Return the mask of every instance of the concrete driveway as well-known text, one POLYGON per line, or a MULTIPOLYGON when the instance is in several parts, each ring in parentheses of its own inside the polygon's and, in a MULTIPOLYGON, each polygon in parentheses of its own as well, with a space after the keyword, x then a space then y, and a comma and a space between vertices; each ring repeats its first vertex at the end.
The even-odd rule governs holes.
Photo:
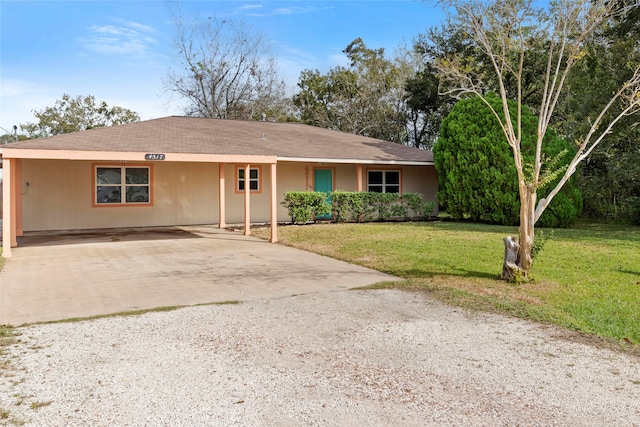
POLYGON ((0 323, 13 325, 113 313, 130 310, 241 300, 270 298, 357 287, 397 278, 371 270, 321 256, 209 226, 192 227, 106 230, 94 232, 63 234, 33 234, 21 238, 12 258, 7 259, 0 275, 0 323))

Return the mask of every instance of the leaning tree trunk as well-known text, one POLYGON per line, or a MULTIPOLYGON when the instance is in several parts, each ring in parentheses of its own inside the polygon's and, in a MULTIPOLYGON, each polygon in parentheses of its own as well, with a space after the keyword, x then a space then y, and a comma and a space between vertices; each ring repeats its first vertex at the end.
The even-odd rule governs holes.
POLYGON ((524 185, 520 192, 521 205, 520 214, 520 221, 519 240, 512 236, 508 236, 504 238, 505 250, 502 275, 502 279, 512 281, 518 276, 525 278, 527 277, 532 264, 532 250, 534 239, 535 209, 536 198, 537 194, 531 185, 524 185))

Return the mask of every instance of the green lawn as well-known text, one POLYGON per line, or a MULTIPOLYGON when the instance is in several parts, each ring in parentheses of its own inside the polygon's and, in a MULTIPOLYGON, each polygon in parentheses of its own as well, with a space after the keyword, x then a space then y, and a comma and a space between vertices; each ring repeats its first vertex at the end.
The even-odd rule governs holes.
POLYGON ((531 273, 533 281, 516 285, 499 280, 504 250, 503 236, 517 233, 517 228, 437 221, 424 223, 327 224, 279 227, 279 238, 281 243, 319 253, 405 278, 404 282, 382 285, 425 290, 448 302, 466 307, 500 312, 547 323, 552 323, 586 333, 616 340, 623 344, 640 345, 640 227, 582 223, 572 229, 557 230, 536 259, 531 273))

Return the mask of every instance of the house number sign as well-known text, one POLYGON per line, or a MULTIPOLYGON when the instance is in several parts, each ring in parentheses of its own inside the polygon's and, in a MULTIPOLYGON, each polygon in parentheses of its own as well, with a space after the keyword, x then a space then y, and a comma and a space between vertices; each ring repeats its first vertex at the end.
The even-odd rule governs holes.
POLYGON ((165 154, 160 154, 148 153, 150 154, 145 154, 145 160, 165 160, 165 154))

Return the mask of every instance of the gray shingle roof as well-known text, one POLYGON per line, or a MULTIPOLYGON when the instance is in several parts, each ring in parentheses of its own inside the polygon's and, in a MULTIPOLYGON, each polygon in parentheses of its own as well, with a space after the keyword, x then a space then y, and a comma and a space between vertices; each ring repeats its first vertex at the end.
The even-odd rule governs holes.
POLYGON ((173 116, 117 126, 102 128, 9 144, 4 147, 16 149, 128 152, 207 154, 234 155, 263 155, 276 156, 280 160, 292 159, 350 160, 369 162, 410 162, 432 164, 433 160, 432 152, 371 138, 295 123, 280 123, 253 121, 241 121, 173 116))

